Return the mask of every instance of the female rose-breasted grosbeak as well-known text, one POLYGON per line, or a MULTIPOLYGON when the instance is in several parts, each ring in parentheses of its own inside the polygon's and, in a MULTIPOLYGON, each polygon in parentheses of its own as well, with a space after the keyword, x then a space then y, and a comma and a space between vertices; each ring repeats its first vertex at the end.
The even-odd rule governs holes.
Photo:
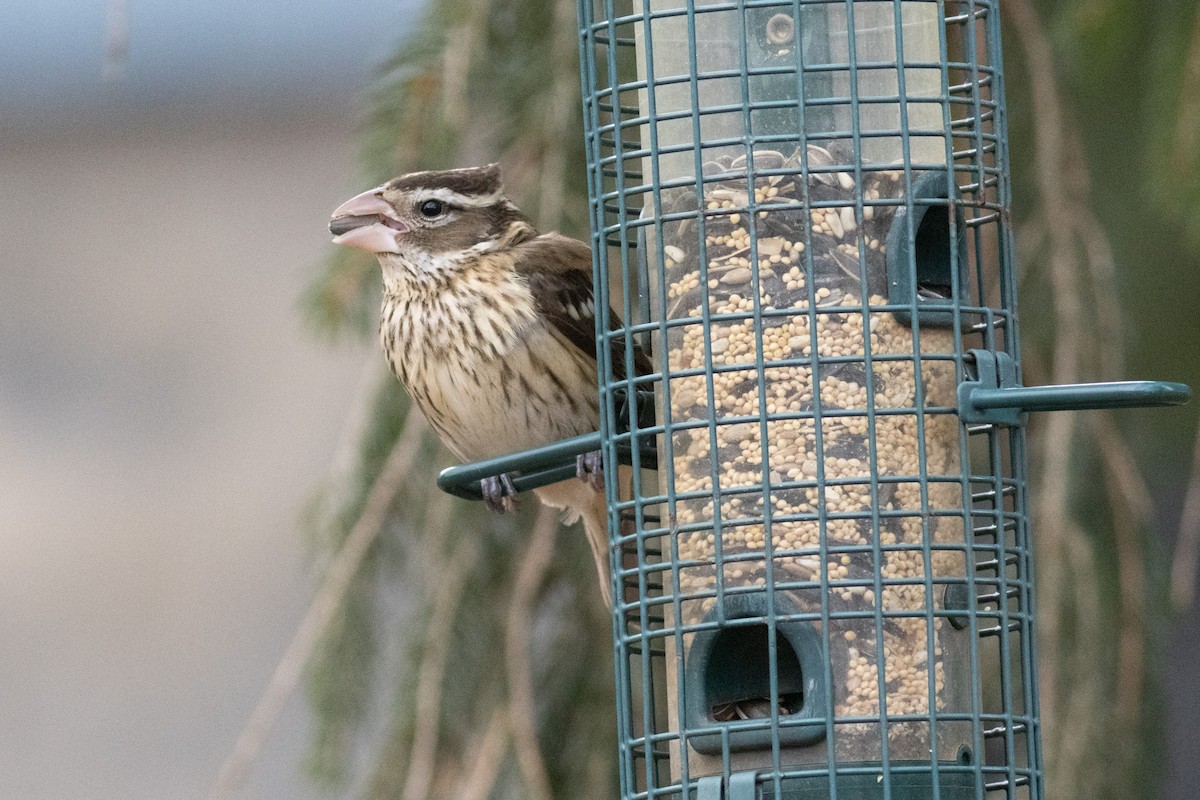
MULTIPOLYGON (((337 243, 376 253, 384 281, 380 336, 389 364, 448 448, 461 459, 475 461, 520 451, 596 430, 599 423, 595 322, 590 248, 581 242, 553 233, 539 235, 533 225, 504 195, 498 165, 407 174, 354 197, 335 210, 329 227, 337 243)), ((581 517, 596 562, 603 596, 610 603, 605 495, 594 478, 596 466, 580 461, 580 477, 535 490, 542 503, 566 510, 568 522, 581 517)), ((485 498, 493 510, 511 509, 514 491, 507 475, 484 483, 485 498)), ((614 369, 625 365, 624 353, 614 341, 614 369)), ((638 353, 637 373, 650 372, 649 361, 638 353)))

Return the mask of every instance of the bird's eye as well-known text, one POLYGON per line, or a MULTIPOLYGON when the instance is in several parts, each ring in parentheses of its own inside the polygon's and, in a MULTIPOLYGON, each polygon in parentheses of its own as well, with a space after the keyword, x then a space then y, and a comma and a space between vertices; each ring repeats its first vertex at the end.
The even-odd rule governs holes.
POLYGON ((430 199, 421 203, 418 208, 420 214, 426 218, 432 219, 444 213, 446 209, 446 204, 441 200, 430 199))

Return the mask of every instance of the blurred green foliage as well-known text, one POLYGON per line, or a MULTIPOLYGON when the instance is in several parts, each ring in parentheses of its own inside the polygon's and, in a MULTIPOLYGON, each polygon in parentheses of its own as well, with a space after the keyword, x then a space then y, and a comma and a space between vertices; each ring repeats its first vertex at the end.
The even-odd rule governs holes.
MULTIPOLYGON (((483 796, 530 796, 529 782, 516 750, 531 747, 539 753, 554 797, 612 798, 614 773, 607 755, 616 751, 609 618, 598 597, 592 560, 580 530, 557 536, 556 556, 540 579, 529 623, 537 633, 526 656, 538 696, 532 713, 538 741, 521 743, 508 724, 494 775, 476 761, 491 720, 508 717, 512 701, 505 637, 513 610, 514 576, 534 519, 532 497, 516 515, 495 516, 477 504, 436 496, 436 471, 450 463, 432 435, 426 435, 426 452, 393 504, 390 522, 377 540, 309 671, 309 695, 318 723, 308 765, 316 781, 331 789, 368 797, 449 797, 480 790, 472 781, 488 778, 483 796), (579 786, 580 764, 601 766, 586 786, 579 786), (459 587, 450 598, 443 591, 449 583, 459 587)), ((545 228, 585 237, 587 208, 573 3, 548 0, 431 0, 417 29, 382 68, 362 127, 364 187, 407 172, 501 161, 508 193, 545 228)), ((387 374, 363 401, 368 410, 353 467, 332 478, 311 514, 314 539, 323 553, 336 551, 354 523, 411 410, 400 384, 387 374)), ((372 337, 377 321, 380 282, 374 257, 340 248, 310 284, 305 297, 309 319, 320 335, 372 337)))

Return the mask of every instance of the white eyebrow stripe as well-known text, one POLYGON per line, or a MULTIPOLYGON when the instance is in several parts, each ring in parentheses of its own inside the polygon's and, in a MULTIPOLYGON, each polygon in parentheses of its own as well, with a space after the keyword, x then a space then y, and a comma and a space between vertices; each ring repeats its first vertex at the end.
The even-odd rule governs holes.
POLYGON ((418 203, 430 200, 439 200, 453 206, 461 208, 477 208, 495 205, 503 197, 499 192, 482 195, 465 195, 444 187, 431 189, 424 188, 414 191, 414 202, 418 203))

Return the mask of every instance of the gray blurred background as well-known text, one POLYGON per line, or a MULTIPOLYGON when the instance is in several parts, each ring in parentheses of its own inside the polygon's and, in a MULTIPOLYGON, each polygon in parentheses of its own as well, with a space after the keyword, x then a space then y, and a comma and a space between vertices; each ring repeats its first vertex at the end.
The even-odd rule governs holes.
MULTIPOLYGON (((362 88, 408 27, 417 3, 132 0, 127 12, 128 55, 105 80, 107 5, 103 0, 0 4, 0 798, 194 799, 205 795, 303 612, 314 585, 300 521, 305 504, 325 477, 371 348, 322 344, 304 326, 298 295, 327 251, 326 219, 336 203, 360 189, 353 137, 362 88)), ((299 692, 255 768, 245 797, 317 797, 299 770, 311 722, 299 692)))

